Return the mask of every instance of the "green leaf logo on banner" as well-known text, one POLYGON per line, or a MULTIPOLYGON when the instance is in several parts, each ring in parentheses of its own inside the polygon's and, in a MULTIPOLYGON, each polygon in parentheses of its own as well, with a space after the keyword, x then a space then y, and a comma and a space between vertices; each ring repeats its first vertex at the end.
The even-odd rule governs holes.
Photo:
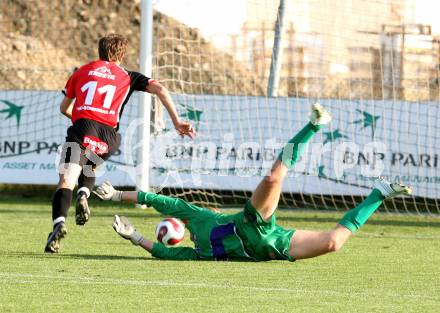
POLYGON ((0 100, 0 102, 5 103, 8 108, 0 110, 0 113, 4 113, 7 114, 5 118, 6 119, 12 118, 15 117, 17 122, 17 128, 19 127, 21 115, 21 112, 23 108, 23 106, 20 106, 7 100, 0 100))
POLYGON ((348 139, 349 137, 345 135, 342 134, 339 130, 339 129, 334 130, 336 131, 328 132, 324 132, 323 134, 325 137, 325 139, 323 143, 324 145, 330 142, 333 142, 337 140, 338 139, 343 138, 348 139))
POLYGON ((357 111, 362 114, 363 114, 363 119, 360 119, 352 122, 352 124, 361 124, 362 126, 361 130, 362 129, 364 129, 368 127, 371 127, 371 137, 374 138, 374 135, 375 129, 377 125, 377 120, 381 117, 378 115, 373 115, 365 111, 362 111, 357 109, 356 111, 357 111))

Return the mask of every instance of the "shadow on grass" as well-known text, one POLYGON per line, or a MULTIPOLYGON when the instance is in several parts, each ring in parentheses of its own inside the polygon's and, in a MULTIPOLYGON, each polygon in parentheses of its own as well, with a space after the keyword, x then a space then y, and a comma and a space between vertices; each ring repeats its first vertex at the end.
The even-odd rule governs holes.
POLYGON ((101 255, 81 254, 63 254, 59 256, 61 256, 67 258, 75 259, 96 260, 150 260, 155 259, 152 257, 147 257, 131 256, 123 255, 125 256, 115 255, 101 255))
POLYGON ((45 259, 49 258, 72 259, 96 260, 152 260, 155 258, 151 257, 130 256, 124 255, 125 256, 115 255, 103 255, 81 254, 67 254, 63 253, 57 254, 52 254, 32 252, 10 252, 3 255, 9 256, 24 257, 41 258, 45 259))
MULTIPOLYGON (((424 220, 406 220, 394 219, 387 217, 383 220, 370 220, 366 223, 371 225, 388 226, 398 226, 430 228, 440 228, 440 218, 436 221, 430 220, 422 221, 424 220)), ((316 216, 305 217, 283 216, 276 217, 278 221, 290 222, 294 223, 296 222, 319 223, 338 223, 342 217, 342 213, 340 218, 336 218, 316 216)))
MULTIPOLYGON (((2 255, 8 256, 21 257, 26 257, 46 259, 54 258, 58 259, 91 260, 96 260, 100 261, 109 260, 118 260, 139 261, 137 260, 154 261, 163 262, 165 260, 152 257, 152 256, 141 257, 137 256, 133 256, 105 255, 77 254, 51 254, 31 252, 10 252, 2 255)), ((220 262, 213 259, 202 259, 198 260, 166 260, 168 262, 193 262, 197 261, 208 262, 220 262)), ((241 263, 245 262, 247 263, 252 262, 248 260, 238 259, 230 259, 226 262, 237 262, 241 263)))

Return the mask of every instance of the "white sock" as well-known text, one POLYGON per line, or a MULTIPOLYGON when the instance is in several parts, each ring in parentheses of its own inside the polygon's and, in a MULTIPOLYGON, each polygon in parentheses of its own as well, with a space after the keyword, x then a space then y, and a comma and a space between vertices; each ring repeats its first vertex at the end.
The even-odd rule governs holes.
POLYGON ((87 198, 89 198, 90 194, 90 191, 88 187, 82 187, 77 190, 77 194, 81 193, 79 192, 83 192, 85 193, 87 198))
POLYGON ((65 223, 65 217, 61 216, 59 217, 54 220, 53 219, 53 223, 54 225, 59 223, 61 222, 65 223))

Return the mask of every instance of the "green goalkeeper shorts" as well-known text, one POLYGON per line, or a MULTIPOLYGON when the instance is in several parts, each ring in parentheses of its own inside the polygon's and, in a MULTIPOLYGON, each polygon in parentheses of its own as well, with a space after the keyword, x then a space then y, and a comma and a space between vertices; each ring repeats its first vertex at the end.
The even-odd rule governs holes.
POLYGON ((272 215, 271 219, 266 222, 252 205, 250 201, 248 201, 245 206, 243 211, 237 214, 234 222, 236 227, 237 233, 243 241, 246 252, 257 260, 260 261, 275 260, 273 259, 295 261, 289 254, 291 239, 295 231, 294 229, 287 230, 277 225, 275 215, 272 215))

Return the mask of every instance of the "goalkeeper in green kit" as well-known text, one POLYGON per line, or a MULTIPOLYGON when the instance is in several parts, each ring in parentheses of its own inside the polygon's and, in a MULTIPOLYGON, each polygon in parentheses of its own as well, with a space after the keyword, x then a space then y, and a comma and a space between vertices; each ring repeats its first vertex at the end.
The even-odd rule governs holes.
POLYGON ((285 260, 291 261, 314 257, 339 250, 353 233, 361 227, 382 203, 384 199, 399 195, 407 195, 411 193, 411 188, 398 184, 393 184, 381 179, 376 180, 373 189, 367 198, 355 208, 347 212, 333 229, 329 231, 286 230, 276 224, 275 211, 278 205, 283 181, 289 169, 297 162, 311 138, 319 131, 322 126, 330 122, 332 116, 318 104, 313 105, 309 123, 294 137, 288 142, 273 165, 268 175, 264 177, 241 212, 234 214, 217 213, 194 205, 179 199, 146 192, 124 191, 115 190, 108 181, 101 185, 93 192, 100 198, 106 200, 135 202, 152 207, 164 215, 186 220, 195 248, 185 247, 167 247, 160 243, 151 241, 142 236, 125 217, 115 216, 113 227, 120 236, 147 250, 155 257, 162 259, 185 260, 243 260, 252 261, 285 260))

